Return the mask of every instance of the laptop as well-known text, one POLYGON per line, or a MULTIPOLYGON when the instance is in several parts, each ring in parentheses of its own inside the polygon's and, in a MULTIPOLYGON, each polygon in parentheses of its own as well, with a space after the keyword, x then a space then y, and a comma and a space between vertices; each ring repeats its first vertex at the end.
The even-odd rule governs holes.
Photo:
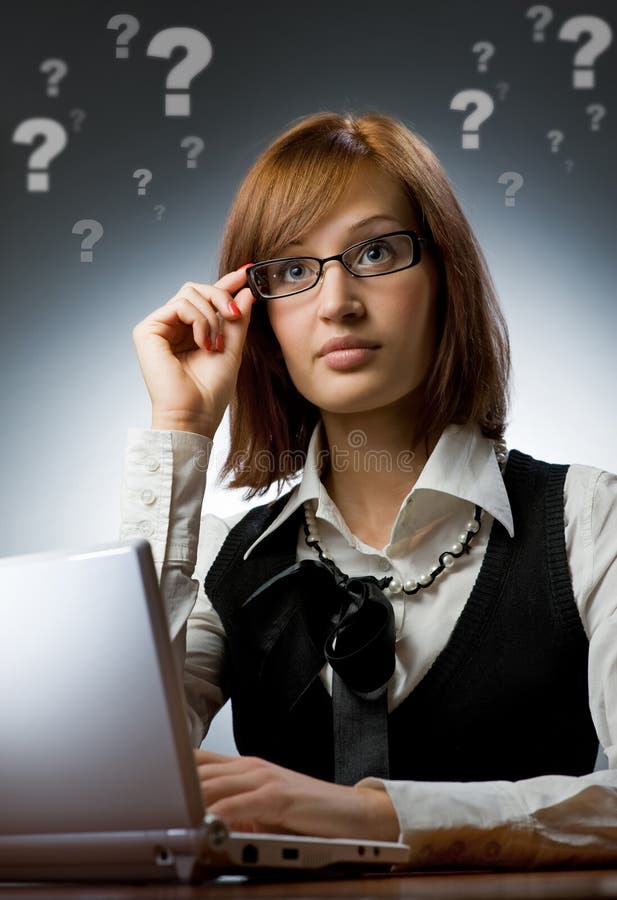
POLYGON ((401 843, 231 831, 222 819, 207 813, 202 800, 186 720, 181 677, 174 659, 149 542, 137 538, 78 549, 43 552, 0 558, 0 881, 94 880, 198 882, 225 874, 286 870, 352 871, 385 868, 408 861, 409 847, 401 843))

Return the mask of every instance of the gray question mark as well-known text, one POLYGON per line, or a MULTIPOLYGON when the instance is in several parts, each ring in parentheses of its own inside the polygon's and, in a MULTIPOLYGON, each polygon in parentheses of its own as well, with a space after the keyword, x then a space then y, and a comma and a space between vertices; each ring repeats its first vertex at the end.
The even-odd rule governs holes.
POLYGON ((73 109, 69 111, 69 116, 73 121, 73 130, 77 132, 81 131, 81 126, 86 118, 86 114, 84 110, 78 109, 73 109))
POLYGON ((140 28, 139 21, 133 15, 127 14, 118 14, 111 17, 107 23, 107 29, 116 30, 120 32, 116 40, 116 48, 115 55, 117 59, 125 59, 129 57, 129 42, 138 32, 140 28), (119 31, 123 28, 125 30, 119 31))
POLYGON ((211 42, 202 32, 192 28, 175 27, 162 30, 155 35, 150 42, 146 52, 148 56, 169 58, 178 46, 186 49, 186 56, 171 69, 167 76, 166 85, 167 90, 183 91, 177 94, 165 93, 165 116, 189 116, 191 112, 191 99, 189 89, 192 79, 207 67, 212 57, 213 52, 211 42))
POLYGON ((519 172, 508 171, 501 174, 498 178, 499 183, 509 185, 505 192, 505 206, 515 206, 515 194, 524 185, 524 178, 519 172))
POLYGON ((451 100, 450 109, 465 111, 470 105, 475 104, 475 108, 466 118, 463 123, 462 149, 479 149, 480 143, 478 129, 483 122, 490 117, 494 109, 494 101, 488 93, 480 90, 470 89, 458 92, 451 100))
POLYGON ((72 233, 82 235, 86 232, 88 233, 81 243, 81 254, 80 261, 89 263, 93 261, 92 247, 102 238, 104 231, 103 227, 99 221, 92 219, 83 219, 77 221, 73 226, 72 233))
POLYGON ((564 135, 562 131, 556 130, 552 130, 547 132, 546 136, 551 142, 551 151, 556 154, 559 150, 560 145, 564 139, 564 135))
POLYGON ((146 187, 153 177, 152 173, 149 169, 141 168, 134 171, 132 178, 140 178, 138 185, 138 195, 146 195, 146 187))
POLYGON ((542 5, 536 5, 529 8, 525 14, 527 18, 536 19, 533 31, 533 39, 536 43, 545 41, 544 28, 552 21, 553 17, 552 11, 549 7, 542 5))
POLYGON ((612 29, 606 21, 595 16, 581 15, 568 19, 562 26, 558 34, 559 40, 577 41, 584 32, 592 37, 577 50, 574 58, 573 85, 574 89, 586 89, 595 87, 595 74, 593 66, 597 57, 609 47, 612 41, 612 29))
POLYGON ((31 118, 18 125, 12 137, 12 142, 27 144, 32 144, 35 139, 41 136, 45 139, 30 156, 28 163, 27 188, 28 192, 49 192, 49 176, 47 170, 50 162, 62 152, 67 142, 67 135, 63 126, 57 121, 47 118, 31 118))
POLYGON ((592 104, 587 106, 585 111, 591 118, 591 130, 597 131, 600 130, 600 123, 606 114, 606 108, 600 104, 592 104))
POLYGON ((187 155, 187 168, 197 168, 197 158, 204 148, 204 142, 199 136, 186 136, 181 142, 181 148, 192 148, 187 155))
POLYGON ((45 74, 50 73, 47 82, 47 96, 58 96, 59 92, 58 83, 65 77, 68 72, 68 66, 64 60, 52 58, 42 62, 38 70, 45 74))
POLYGON ((495 48, 493 44, 489 42, 481 41, 474 44, 472 48, 472 52, 478 55, 478 63, 477 72, 486 72, 488 68, 488 62, 495 53, 495 48))

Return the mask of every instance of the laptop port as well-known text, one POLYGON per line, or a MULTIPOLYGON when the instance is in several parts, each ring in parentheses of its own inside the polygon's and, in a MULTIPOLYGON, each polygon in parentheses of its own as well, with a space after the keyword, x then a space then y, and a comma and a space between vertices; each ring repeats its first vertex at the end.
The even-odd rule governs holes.
POLYGON ((258 850, 256 846, 252 844, 246 844, 242 850, 242 862, 249 864, 256 864, 258 861, 258 850))
POLYGON ((165 866, 173 864, 173 854, 166 847, 162 846, 157 846, 154 848, 155 854, 155 862, 157 865, 161 865, 165 866))
POLYGON ((299 858, 299 849, 290 847, 286 847, 282 849, 282 858, 286 860, 295 860, 299 858))

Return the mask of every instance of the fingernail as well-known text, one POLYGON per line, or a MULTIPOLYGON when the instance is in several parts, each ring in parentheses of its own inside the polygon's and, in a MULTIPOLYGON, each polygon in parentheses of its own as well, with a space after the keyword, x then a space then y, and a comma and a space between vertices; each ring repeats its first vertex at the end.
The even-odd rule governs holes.
POLYGON ((211 339, 208 335, 205 339, 205 347, 208 351, 212 349, 212 343, 211 339))
POLYGON ((216 338, 216 350, 222 352, 223 350, 223 336, 222 334, 218 334, 216 338))
POLYGON ((241 316, 241 312, 240 310, 233 300, 230 300, 228 306, 232 313, 237 316, 241 316))

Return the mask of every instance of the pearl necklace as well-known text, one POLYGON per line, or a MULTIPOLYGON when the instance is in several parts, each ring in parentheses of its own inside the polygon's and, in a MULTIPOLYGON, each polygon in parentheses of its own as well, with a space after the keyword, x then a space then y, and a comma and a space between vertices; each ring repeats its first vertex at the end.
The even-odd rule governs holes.
MULTIPOLYGON (((480 529, 483 509, 475 504, 474 517, 465 523, 464 528, 450 547, 439 555, 438 564, 429 571, 421 574, 417 580, 410 579, 403 582, 395 576, 385 577, 379 581, 379 587, 388 595, 403 593, 407 595, 413 595, 432 584, 439 574, 452 568, 456 559, 469 551, 469 544, 480 529)), ((304 501, 304 523, 305 541, 310 548, 316 550, 321 561, 340 579, 347 582, 348 576, 337 567, 325 548, 321 546, 316 514, 311 501, 304 501)), ((495 441, 494 445, 496 457, 502 472, 507 458, 507 450, 504 441, 495 441)))

